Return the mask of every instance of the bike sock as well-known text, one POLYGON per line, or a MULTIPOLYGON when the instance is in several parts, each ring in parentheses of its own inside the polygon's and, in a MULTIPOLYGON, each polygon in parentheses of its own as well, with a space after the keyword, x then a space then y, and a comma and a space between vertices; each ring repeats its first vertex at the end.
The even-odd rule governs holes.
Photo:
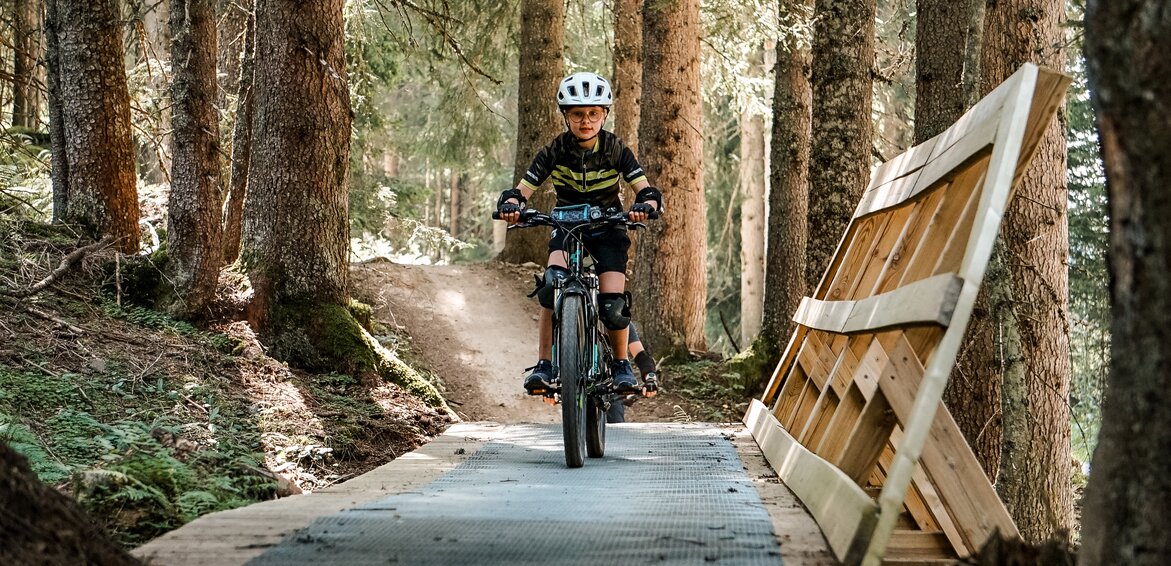
POLYGON ((638 368, 642 376, 645 376, 656 371, 656 366, 652 357, 648 354, 646 350, 643 350, 635 356, 634 361, 638 368))

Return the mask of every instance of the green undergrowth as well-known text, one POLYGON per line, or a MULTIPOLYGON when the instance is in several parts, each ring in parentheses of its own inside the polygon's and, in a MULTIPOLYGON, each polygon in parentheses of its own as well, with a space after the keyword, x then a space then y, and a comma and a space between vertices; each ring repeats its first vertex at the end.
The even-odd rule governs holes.
MULTIPOLYGON (((420 445, 447 425, 440 411, 375 377, 362 378, 334 371, 304 372, 270 358, 243 322, 203 329, 151 309, 117 301, 102 292, 108 271, 96 269, 76 273, 30 300, 36 311, 66 322, 82 334, 21 309, 0 308, 0 438, 26 457, 39 479, 75 497, 86 512, 125 547, 134 547, 207 513, 234 508, 288 494, 319 489, 360 474, 420 445)), ((19 266, 35 282, 69 249, 38 234, 23 232, 0 243, 0 264, 19 266)))
POLYGON ((137 545, 210 511, 229 509, 272 497, 276 486, 271 476, 263 473, 264 462, 259 433, 246 405, 225 395, 217 386, 178 376, 157 376, 150 380, 135 378, 121 360, 108 360, 101 371, 53 374, 0 365, 0 437, 26 456, 40 479, 73 494, 91 516, 100 519, 122 544, 137 545), (189 403, 198 407, 199 421, 179 407, 189 403))

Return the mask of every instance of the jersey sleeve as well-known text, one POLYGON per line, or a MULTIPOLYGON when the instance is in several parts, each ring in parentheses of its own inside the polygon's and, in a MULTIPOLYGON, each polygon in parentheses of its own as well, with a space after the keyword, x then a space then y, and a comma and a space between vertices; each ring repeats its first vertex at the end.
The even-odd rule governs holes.
POLYGON ((620 151, 617 167, 627 184, 632 186, 642 181, 647 181, 646 176, 641 166, 638 162, 632 150, 627 147, 623 144, 620 151))
POLYGON ((520 182, 534 192, 538 190, 539 188, 552 173, 555 162, 555 154, 554 149, 555 143, 551 143, 540 150, 522 177, 520 182))

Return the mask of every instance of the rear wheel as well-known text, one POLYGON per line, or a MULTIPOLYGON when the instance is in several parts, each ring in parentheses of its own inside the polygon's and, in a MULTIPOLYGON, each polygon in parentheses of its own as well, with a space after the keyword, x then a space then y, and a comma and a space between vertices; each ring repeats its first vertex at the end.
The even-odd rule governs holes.
POLYGON ((587 455, 592 458, 599 458, 604 456, 605 444, 606 408, 596 394, 588 396, 586 406, 586 435, 587 455))
POLYGON ((583 466, 586 448, 587 414, 585 385, 589 366, 587 356, 587 336, 585 325, 583 298, 577 295, 567 295, 562 298, 559 320, 558 347, 558 360, 561 389, 561 398, 565 459, 568 467, 575 468, 583 466))

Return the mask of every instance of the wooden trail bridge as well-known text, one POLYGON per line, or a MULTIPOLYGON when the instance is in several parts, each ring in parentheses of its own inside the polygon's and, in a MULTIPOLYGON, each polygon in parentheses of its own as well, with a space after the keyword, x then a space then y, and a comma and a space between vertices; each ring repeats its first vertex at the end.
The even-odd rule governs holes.
MULTIPOLYGON (((638 506, 589 507, 608 491, 592 492, 580 504, 557 502, 555 512, 571 515, 577 512, 619 525, 618 534, 598 532, 583 519, 565 532, 595 533, 581 551, 531 555, 516 549, 535 545, 516 524, 549 512, 548 505, 491 516, 471 504, 491 500, 495 509, 530 500, 527 492, 488 493, 426 488, 464 465, 495 435, 506 435, 511 446, 526 446, 511 458, 481 459, 476 466, 543 466, 530 456, 548 448, 541 434, 488 424, 457 424, 436 441, 373 472, 320 493, 205 516, 134 551, 154 564, 274 564, 296 555, 317 563, 472 563, 572 563, 642 563, 648 555, 668 563, 905 564, 943 564, 971 555, 993 534, 1016 535, 1017 530, 941 399, 958 351, 1007 204, 1069 84, 1069 77, 1027 64, 943 133, 878 167, 814 296, 805 298, 794 318, 799 325, 761 398, 753 401, 741 427, 730 427, 707 444, 715 451, 724 441, 735 445, 735 456, 716 458, 726 466, 714 468, 731 491, 750 484, 757 495, 730 503, 743 511, 730 513, 706 504, 721 498, 705 481, 716 477, 693 466, 703 449, 676 461, 628 451, 584 467, 638 474, 662 473, 673 483, 646 504, 652 519, 675 519, 655 536, 630 535, 627 527, 648 519, 610 512, 638 506), (382 546, 345 529, 394 531, 411 527, 410 516, 396 507, 410 502, 376 503, 390 494, 419 491, 432 498, 437 508, 455 509, 445 520, 462 522, 464 515, 488 518, 476 545, 452 539, 420 545, 418 536, 382 546), (773 531, 763 543, 760 530, 735 519, 766 508, 773 531), (656 507, 664 498, 695 498, 696 507, 656 507), (820 527, 819 546, 794 535, 820 527), (353 508, 356 513, 322 522, 322 518, 353 508), (615 541, 603 554, 588 555, 615 541), (420 554, 403 555, 408 546, 420 554)), ((702 430, 616 426, 623 451, 648 438, 695 437, 702 430)), ((557 493, 585 489, 585 475, 555 475, 566 483, 554 486, 547 475, 524 476, 557 493)), ((516 487, 514 479, 491 482, 516 487)), ((559 442, 558 430, 543 431, 559 442)))

